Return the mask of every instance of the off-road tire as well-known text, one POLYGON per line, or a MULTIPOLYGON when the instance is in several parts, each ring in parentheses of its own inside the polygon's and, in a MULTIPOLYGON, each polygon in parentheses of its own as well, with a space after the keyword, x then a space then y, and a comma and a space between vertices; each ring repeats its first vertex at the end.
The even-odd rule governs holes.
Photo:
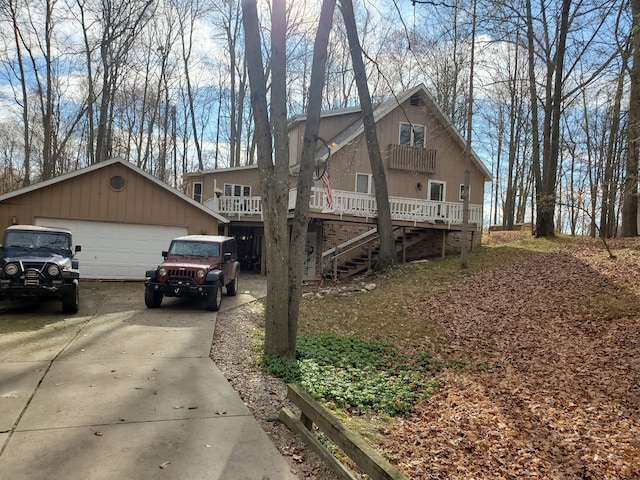
POLYGON ((210 311, 218 311, 220 307, 222 299, 222 291, 220 283, 216 282, 213 287, 212 291, 205 297, 205 308, 210 311))
POLYGON ((238 275, 237 268, 233 278, 233 280, 229 283, 227 284, 226 288, 226 292, 227 296, 234 296, 237 294, 238 288, 238 275))
POLYGON ((156 291, 149 287, 145 287, 145 293, 144 297, 147 308, 157 308, 161 305, 163 298, 162 292, 156 291))
POLYGON ((77 283, 71 283, 72 287, 70 292, 66 293, 62 298, 62 314, 74 314, 78 312, 79 306, 79 287, 77 283))

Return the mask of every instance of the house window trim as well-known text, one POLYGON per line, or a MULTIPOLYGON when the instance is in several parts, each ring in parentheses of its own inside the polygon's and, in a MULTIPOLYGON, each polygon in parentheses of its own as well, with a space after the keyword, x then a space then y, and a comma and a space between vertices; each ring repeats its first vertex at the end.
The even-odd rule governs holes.
MULTIPOLYGON (((463 198, 464 184, 460 184, 459 193, 459 200, 461 201, 465 200, 463 198)), ((469 185, 469 199, 470 201, 471 191, 471 185, 469 185)))
POLYGON ((375 196, 375 186, 373 182, 373 174, 365 173, 361 173, 357 172, 355 175, 355 185, 354 192, 371 196, 375 196), (367 183, 367 192, 360 192, 358 189, 358 176, 365 176, 368 178, 367 183))
POLYGON ((223 188, 223 192, 224 196, 238 197, 245 198, 252 196, 252 186, 250 185, 224 183, 223 188), (240 187, 240 195, 235 195, 236 188, 240 187), (248 189, 248 195, 245 195, 245 190, 248 189), (228 188, 231 194, 230 196, 228 193, 228 188))
POLYGON ((193 182, 193 192, 192 199, 198 203, 202 203, 203 195, 203 182, 193 182), (196 186, 199 185, 200 187, 200 192, 196 194, 196 186), (200 198, 195 198, 198 196, 200 198))
POLYGON ((430 201, 439 202, 445 202, 446 200, 446 182, 441 180, 428 180, 427 191, 428 200, 430 201), (438 184, 442 185, 442 199, 440 200, 432 200, 431 197, 432 185, 434 184, 438 184))
POLYGON ((398 145, 405 145, 410 146, 416 148, 425 148, 426 140, 426 126, 421 124, 414 124, 406 122, 399 122, 398 139, 398 145), (409 144, 403 144, 401 140, 402 140, 402 130, 404 125, 409 126, 411 134, 409 144), (421 127, 423 134, 422 142, 422 146, 415 146, 415 131, 416 127, 421 127))

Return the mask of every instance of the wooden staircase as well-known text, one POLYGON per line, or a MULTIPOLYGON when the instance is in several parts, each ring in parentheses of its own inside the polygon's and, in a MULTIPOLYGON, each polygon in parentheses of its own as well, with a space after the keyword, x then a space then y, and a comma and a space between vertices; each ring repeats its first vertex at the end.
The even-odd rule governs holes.
MULTIPOLYGON (((377 227, 363 234, 323 253, 322 262, 326 278, 335 280, 347 278, 369 270, 376 267, 380 248, 377 227)), ((407 248, 420 242, 427 238, 428 233, 425 229, 406 227, 394 227, 396 251, 399 255, 407 248)))

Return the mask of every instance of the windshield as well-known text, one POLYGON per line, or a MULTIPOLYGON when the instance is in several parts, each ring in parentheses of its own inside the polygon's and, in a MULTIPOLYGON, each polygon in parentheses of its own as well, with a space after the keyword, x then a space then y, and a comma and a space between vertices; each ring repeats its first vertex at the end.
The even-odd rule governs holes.
POLYGON ((26 231, 8 231, 5 236, 4 247, 39 248, 59 249, 70 250, 71 246, 70 238, 69 234, 54 232, 26 231))
POLYGON ((173 241, 170 247, 169 254, 175 255, 194 256, 219 257, 220 253, 220 244, 216 243, 206 242, 180 241, 173 241))

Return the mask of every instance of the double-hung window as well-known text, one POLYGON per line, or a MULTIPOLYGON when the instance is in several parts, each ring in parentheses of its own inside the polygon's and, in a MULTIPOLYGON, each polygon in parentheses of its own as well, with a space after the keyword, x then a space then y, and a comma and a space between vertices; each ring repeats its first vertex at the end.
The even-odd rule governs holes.
POLYGON ((199 182, 194 182, 193 187, 193 198, 195 202, 201 203, 202 201, 202 190, 203 184, 199 182))
POLYGON ((412 146, 418 148, 424 148, 425 142, 425 126, 406 123, 400 123, 399 141, 399 145, 405 145, 412 146))
POLYGON ((356 173, 356 192, 371 195, 375 195, 375 189, 373 181, 373 174, 366 174, 356 173))

